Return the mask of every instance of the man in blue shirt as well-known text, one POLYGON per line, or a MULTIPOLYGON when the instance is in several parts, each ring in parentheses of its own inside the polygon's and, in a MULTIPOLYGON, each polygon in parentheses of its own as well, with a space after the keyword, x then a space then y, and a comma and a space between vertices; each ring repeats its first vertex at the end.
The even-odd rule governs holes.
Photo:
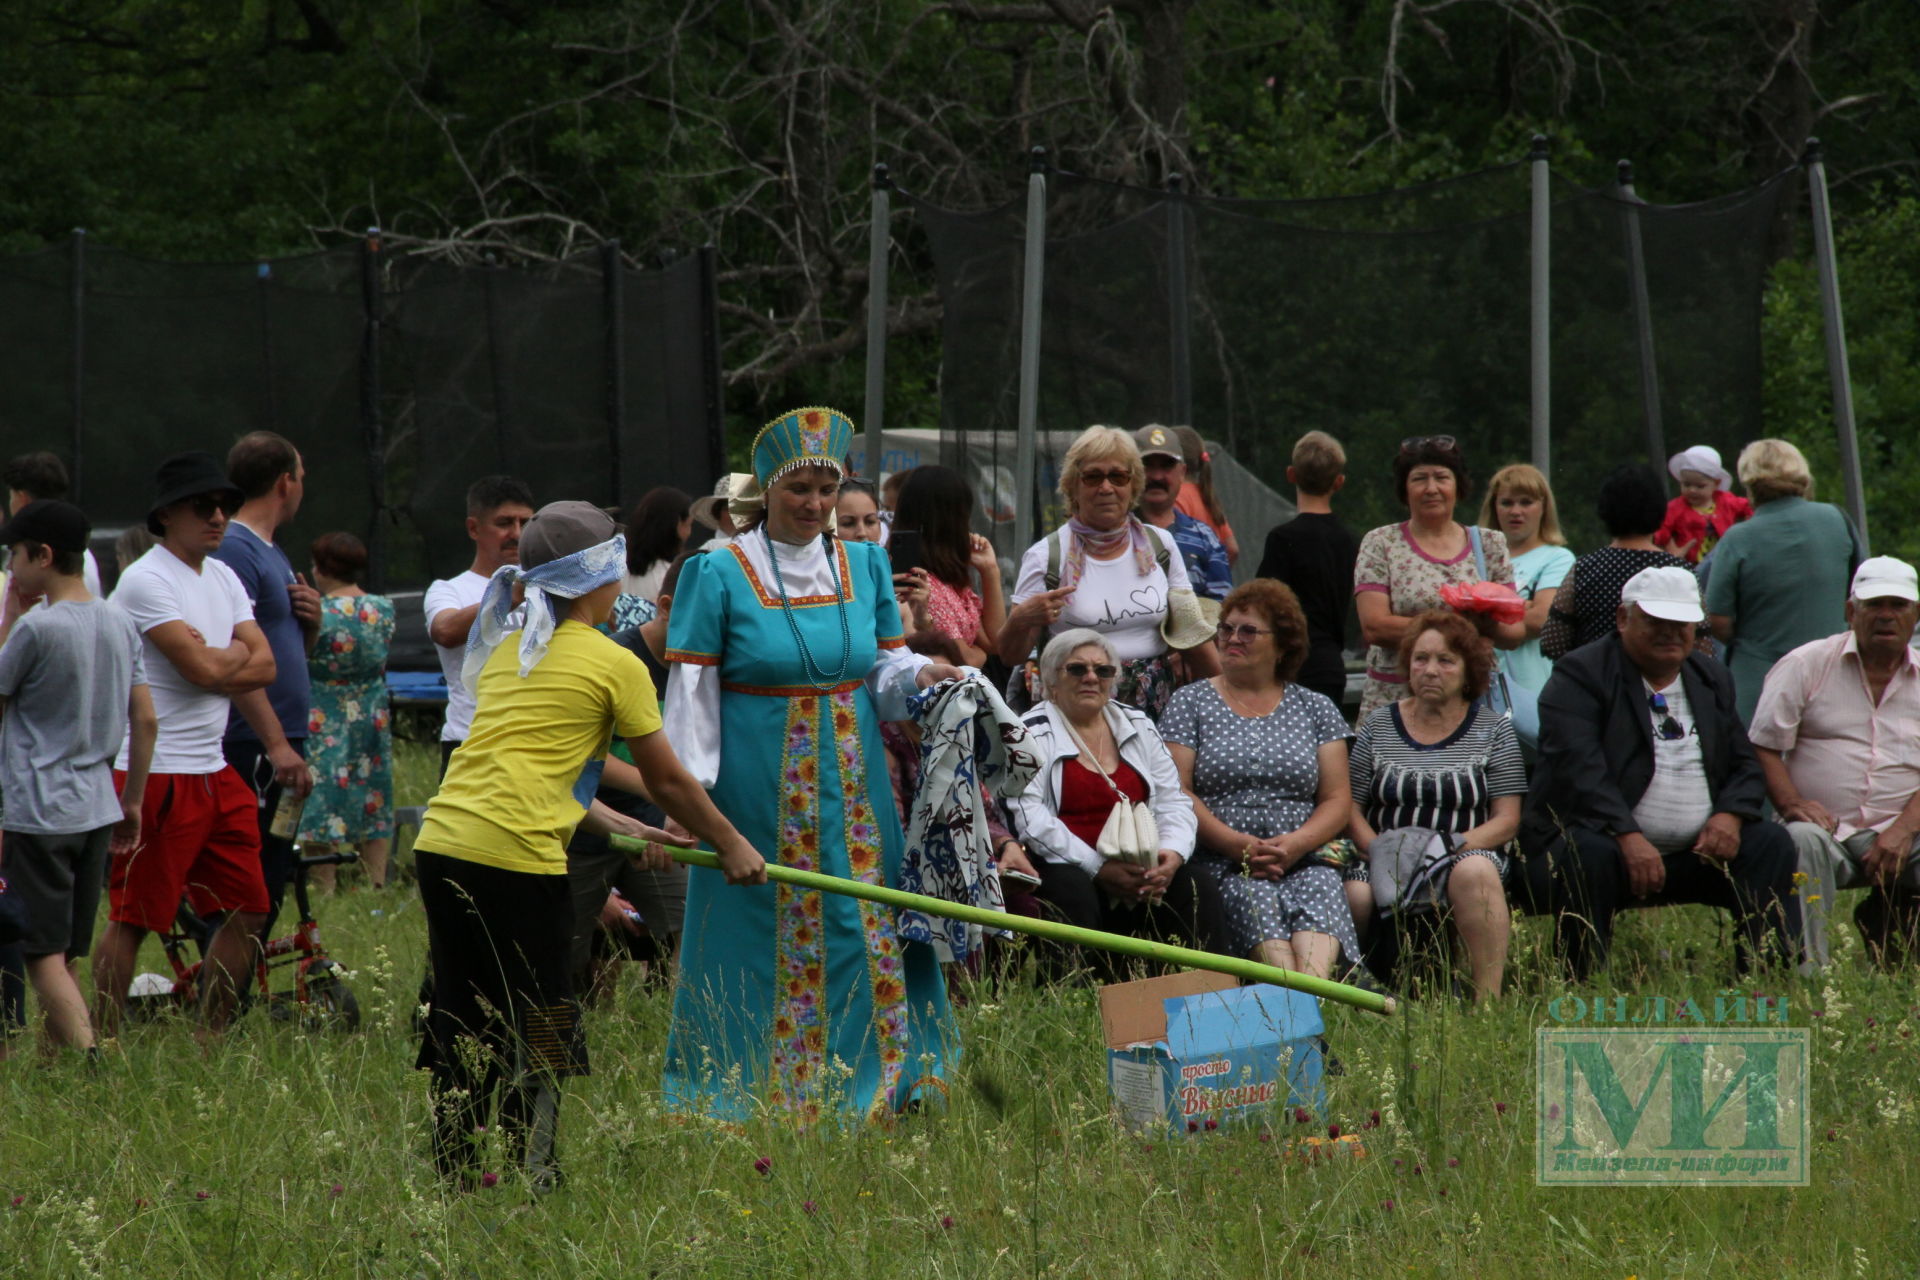
POLYGON ((1196 594, 1220 601, 1233 589, 1229 560, 1222 542, 1208 525, 1178 510, 1174 504, 1186 479, 1186 467, 1178 435, 1169 427, 1149 424, 1134 433, 1145 469, 1145 484, 1138 503, 1142 520, 1170 531, 1187 567, 1196 594))
POLYGON ((262 869, 271 906, 261 937, 270 936, 274 918, 293 869, 293 838, 271 834, 272 822, 285 788, 304 798, 313 784, 304 756, 310 706, 310 682, 306 659, 320 628, 320 596, 274 541, 277 531, 297 514, 304 494, 304 466, 298 450, 286 438, 267 430, 244 435, 230 450, 226 462, 229 477, 244 499, 215 555, 235 572, 254 606, 255 619, 269 643, 275 662, 275 677, 267 688, 236 696, 223 743, 225 759, 258 795, 262 869))

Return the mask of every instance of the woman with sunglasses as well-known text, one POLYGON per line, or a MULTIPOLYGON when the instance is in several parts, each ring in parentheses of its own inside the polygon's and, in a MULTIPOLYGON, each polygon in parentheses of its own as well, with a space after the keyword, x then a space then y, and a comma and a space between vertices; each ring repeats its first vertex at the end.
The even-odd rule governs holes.
POLYGON ((1255 579, 1227 595, 1217 635, 1223 673, 1177 691, 1159 723, 1196 811, 1199 847, 1192 862, 1197 876, 1219 895, 1231 951, 1283 968, 1329 978, 1343 954, 1347 967, 1360 962, 1360 949, 1339 870, 1353 854, 1345 835, 1351 814, 1346 741, 1352 734, 1334 702, 1294 681, 1310 645, 1306 617, 1291 589, 1272 579, 1255 579))
MULTIPOLYGON (((1450 435, 1404 439, 1393 463, 1394 489, 1410 515, 1406 521, 1373 529, 1362 540, 1355 568, 1356 610, 1368 646, 1366 678, 1356 724, 1363 724, 1373 711, 1401 697, 1406 679, 1397 669, 1395 651, 1415 617, 1428 610, 1442 608, 1441 587, 1484 580, 1514 585, 1514 575, 1505 536, 1496 530, 1461 525, 1455 518, 1455 506, 1470 496, 1471 485, 1460 444, 1450 435)), ((1514 648, 1527 641, 1525 622, 1493 625, 1492 638, 1497 648, 1514 648)))
MULTIPOLYGON (((1120 671, 1112 696, 1156 718, 1179 683, 1218 674, 1218 659, 1184 562, 1168 532, 1143 522, 1132 513, 1145 481, 1144 465, 1132 435, 1110 426, 1092 426, 1075 439, 1063 460, 1059 488, 1070 518, 1065 526, 1032 545, 1022 557, 1010 609, 998 637, 998 655, 1012 668, 1026 663, 1035 645, 1064 629, 1090 628, 1111 643, 1120 671)), ((1033 670, 1029 670, 1026 694, 1038 699, 1033 670)))
MULTIPOLYGON (((1008 845, 1003 852, 1023 854, 1042 881, 1036 895, 1070 924, 1128 935, 1148 934, 1214 950, 1216 910, 1186 866, 1195 838, 1194 808, 1165 742, 1146 714, 1113 701, 1113 688, 1121 670, 1112 641, 1095 630, 1074 627, 1049 640, 1039 660, 1047 700, 1024 718, 1043 765, 1028 789, 1009 803, 1019 846, 1008 845), (1127 804, 1145 804, 1152 813, 1158 844, 1151 867, 1099 852, 1100 840, 1123 797, 1127 804)), ((1102 951, 1084 957, 1107 982, 1122 977, 1117 957, 1102 951)))

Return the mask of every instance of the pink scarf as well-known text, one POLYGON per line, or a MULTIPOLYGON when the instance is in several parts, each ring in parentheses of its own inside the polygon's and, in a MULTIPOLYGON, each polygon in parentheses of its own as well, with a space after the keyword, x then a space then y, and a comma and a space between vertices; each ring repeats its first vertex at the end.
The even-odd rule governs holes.
POLYGON ((1059 585, 1062 589, 1075 586, 1083 574, 1088 553, 1112 553, 1131 543, 1137 573, 1142 577, 1148 576, 1154 568, 1155 556, 1143 522, 1131 514, 1123 526, 1111 531, 1096 530, 1076 517, 1070 519, 1065 527, 1069 535, 1067 549, 1061 565, 1059 585))

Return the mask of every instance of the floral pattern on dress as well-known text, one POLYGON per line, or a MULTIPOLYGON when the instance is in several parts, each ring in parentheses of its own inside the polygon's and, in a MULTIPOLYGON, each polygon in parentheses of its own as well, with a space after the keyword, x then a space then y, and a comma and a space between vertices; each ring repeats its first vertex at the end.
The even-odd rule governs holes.
MULTIPOLYGON (((1481 579, 1470 540, 1458 556, 1446 562, 1433 558, 1415 544, 1407 522, 1375 528, 1363 537, 1355 566, 1355 593, 1370 590, 1386 592, 1392 615, 1409 618, 1427 610, 1444 608, 1439 589, 1451 583, 1472 583, 1481 579)), ((1395 648, 1374 644, 1367 653, 1367 678, 1355 724, 1361 724, 1374 709, 1402 696, 1405 682, 1398 674, 1395 648)), ((1513 586, 1514 577, 1504 533, 1483 528, 1479 532, 1487 568, 1486 580, 1513 586)))
POLYGON ((958 588, 930 574, 926 615, 934 630, 964 644, 974 644, 980 629, 983 603, 977 591, 970 585, 958 588))
POLYGON ((395 626, 394 605, 386 596, 364 595, 355 597, 325 597, 321 602, 320 628, 308 661, 311 695, 306 753, 315 783, 303 809, 298 840, 343 845, 392 836, 391 724, 385 668, 395 626))
MULTIPOLYGON (((894 1095, 904 1067, 908 1037, 905 970, 892 916, 872 902, 861 901, 860 910, 867 946, 875 1041, 880 1051, 881 1079, 869 1104, 869 1114, 877 1119, 896 1110, 894 1095)), ((883 845, 877 818, 868 800, 866 767, 854 690, 829 695, 840 774, 840 788, 846 807, 846 839, 850 870, 854 879, 873 885, 884 884, 883 845)))
MULTIPOLYGON (((768 1099, 777 1108, 788 1109, 809 1124, 819 1119, 825 1054, 825 948, 821 895, 782 883, 776 887, 776 916, 778 924, 775 978, 778 989, 774 1015, 773 1082, 768 1099)), ((819 794, 818 699, 796 698, 790 704, 780 791, 779 861, 782 865, 802 871, 819 871, 817 799, 819 794)))

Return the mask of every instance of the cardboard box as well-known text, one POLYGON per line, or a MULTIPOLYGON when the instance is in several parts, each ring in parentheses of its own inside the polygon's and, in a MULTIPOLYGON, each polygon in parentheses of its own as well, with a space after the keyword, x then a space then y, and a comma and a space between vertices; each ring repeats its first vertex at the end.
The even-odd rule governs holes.
POLYGON ((1109 1053, 1109 1083, 1117 1118, 1134 1130, 1184 1134, 1237 1123, 1264 1122, 1297 1105, 1324 1112, 1323 1062, 1317 1038, 1324 1031, 1317 1001, 1308 995, 1269 985, 1242 986, 1232 977, 1202 970, 1103 987, 1098 994, 1109 1053))

